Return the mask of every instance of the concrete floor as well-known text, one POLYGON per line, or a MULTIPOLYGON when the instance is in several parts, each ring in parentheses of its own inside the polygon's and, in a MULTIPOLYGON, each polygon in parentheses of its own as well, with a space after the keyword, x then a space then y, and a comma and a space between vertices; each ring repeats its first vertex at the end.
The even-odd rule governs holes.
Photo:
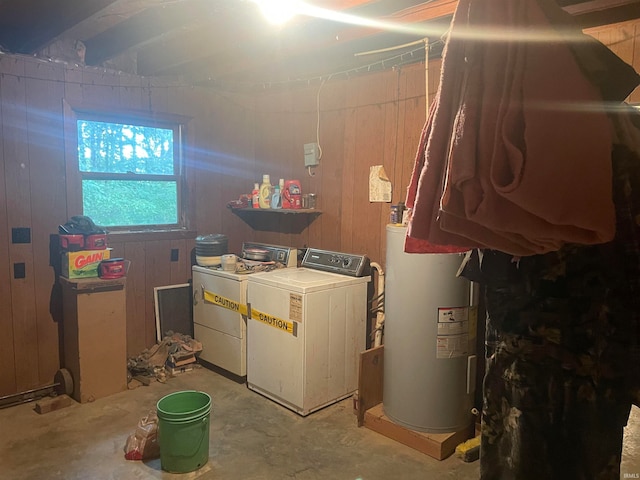
MULTIPOLYGON (((478 479, 479 462, 465 463, 454 456, 438 461, 364 427, 358 428, 349 398, 304 418, 249 390, 245 386, 207 369, 201 368, 170 379, 165 383, 152 382, 150 386, 120 393, 86 404, 78 404, 47 414, 36 414, 33 402, 0 410, 0 477, 15 480, 84 479, 117 480, 171 479, 278 480, 285 479, 308 480, 381 480, 396 479, 409 480, 478 479), (171 474, 161 471, 159 459, 144 462, 125 460, 123 448, 129 434, 160 398, 171 392, 190 389, 201 390, 210 394, 213 400, 208 463, 197 471, 185 474, 171 474)), ((626 436, 621 478, 638 478, 640 471, 640 415, 635 407, 626 436)))

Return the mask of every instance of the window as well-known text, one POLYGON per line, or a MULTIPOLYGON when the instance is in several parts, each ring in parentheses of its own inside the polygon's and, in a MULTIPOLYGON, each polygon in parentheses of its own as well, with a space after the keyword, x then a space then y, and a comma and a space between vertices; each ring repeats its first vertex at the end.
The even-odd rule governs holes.
POLYGON ((121 116, 91 112, 73 111, 69 118, 67 132, 74 135, 76 148, 71 163, 67 165, 68 178, 75 187, 70 197, 70 205, 73 211, 89 217, 99 226, 107 227, 111 231, 168 230, 186 228, 182 197, 184 169, 182 158, 182 124, 171 119, 164 121, 142 117, 121 116))

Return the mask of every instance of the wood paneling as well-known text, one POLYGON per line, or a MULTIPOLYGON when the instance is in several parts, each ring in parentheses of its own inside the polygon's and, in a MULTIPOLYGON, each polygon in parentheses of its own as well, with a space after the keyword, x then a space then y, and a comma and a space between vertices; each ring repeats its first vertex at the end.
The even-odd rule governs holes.
POLYGON ((61 69, 43 63, 25 62, 28 149, 29 161, 29 191, 30 195, 32 239, 33 271, 37 348, 37 356, 40 381, 48 379, 52 382, 59 364, 51 359, 60 358, 59 335, 62 325, 55 321, 50 311, 50 300, 56 275, 50 265, 50 237, 66 214, 66 193, 63 140, 59 133, 63 128, 62 105, 60 98, 64 92, 64 76, 61 69))
POLYGON ((341 242, 343 201, 341 195, 330 195, 332 191, 342 191, 342 184, 345 177, 344 152, 347 135, 346 124, 349 110, 340 107, 345 104, 347 92, 343 85, 335 84, 327 84, 322 88, 320 100, 322 107, 320 117, 320 143, 322 150, 321 167, 313 168, 317 199, 317 208, 323 211, 321 216, 313 221, 310 228, 310 234, 307 245, 300 246, 313 246, 320 245, 325 249, 338 252, 341 242))
POLYGON ((152 344, 148 344, 146 336, 146 327, 148 302, 146 300, 147 290, 146 286, 144 242, 128 242, 124 247, 124 258, 131 262, 127 275, 127 354, 131 357, 137 355, 152 344))
POLYGON ((144 253, 145 255, 142 264, 145 270, 145 293, 144 298, 146 306, 144 320, 144 336, 146 345, 152 345, 155 341, 156 337, 155 326, 155 315, 153 291, 154 286, 171 285, 171 269, 169 259, 166 254, 170 251, 170 241, 149 241, 145 242, 144 253))
MULTIPOLYGON (((319 166, 313 169, 315 176, 310 177, 305 173, 301 179, 303 191, 313 191, 318 194, 318 207, 323 214, 311 222, 307 231, 281 239, 283 243, 299 247, 307 246, 368 255, 374 261, 384 264, 385 247, 385 227, 389 220, 390 204, 369 202, 368 187, 370 166, 383 165, 393 187, 393 203, 404 200, 419 136, 426 117, 424 63, 418 64, 326 84, 320 92, 320 141, 322 156, 319 166)), ((314 102, 302 100, 298 92, 294 102, 287 100, 287 92, 267 93, 256 99, 256 107, 264 129, 258 134, 267 138, 257 152, 273 148, 286 155, 273 139, 280 130, 313 132, 317 126, 316 104, 318 85, 301 90, 314 102), (291 112, 283 117, 277 109, 279 105, 287 105, 291 112)), ((282 159, 283 164, 290 165, 290 171, 301 171, 303 164, 301 140, 297 152, 290 154, 294 160, 282 159)), ((258 232, 257 240, 268 241, 278 237, 258 232)), ((438 73, 439 61, 431 67, 438 73)))
MULTIPOLYGON (((632 21, 624 22, 611 26, 611 25, 587 29, 583 32, 590 35, 606 45, 624 61, 635 68, 636 72, 640 72, 640 20, 634 20, 632 21)), ((626 100, 630 103, 640 103, 640 87, 637 87, 626 100)))
MULTIPOLYGON (((187 133, 190 146, 209 136, 209 132, 223 116, 219 110, 205 122, 200 116, 207 98, 215 98, 214 94, 166 81, 151 82, 147 79, 108 71, 48 62, 29 57, 2 55, 0 59, 0 116, 2 127, 0 139, 0 182, 3 186, 0 205, 0 325, 5 341, 0 352, 0 396, 52 383, 55 371, 60 367, 61 323, 60 306, 61 296, 51 251, 58 225, 67 221, 70 216, 81 213, 68 208, 67 199, 74 201, 79 192, 72 190, 67 196, 67 183, 72 184, 67 172, 65 150, 74 151, 75 141, 65 137, 65 115, 73 105, 88 104, 110 110, 119 105, 122 109, 181 114, 190 113, 194 118, 192 132, 187 133), (31 228, 31 243, 11 243, 11 230, 17 227, 31 228), (25 264, 25 279, 13 278, 15 263, 25 264)), ((131 262, 127 283, 127 354, 132 357, 155 343, 155 324, 153 298, 153 287, 189 281, 195 233, 170 237, 159 235, 108 236, 113 256, 123 257, 131 262), (178 249, 178 262, 171 262, 171 249, 178 249)), ((196 189, 186 185, 189 207, 195 211, 196 189)))
MULTIPOLYGON (((10 239, 12 229, 17 227, 32 228, 31 217, 32 213, 30 185, 30 160, 29 156, 25 70, 24 62, 2 56, 0 65, 3 69, 2 87, 0 91, 0 98, 2 105, 2 127, 6 193, 5 199, 7 207, 7 228, 10 239)), ((13 325, 14 361, 9 364, 15 370, 16 388, 20 391, 36 387, 39 381, 39 361, 38 356, 37 315, 34 268, 33 243, 11 244, 9 246, 9 263, 12 276, 10 285, 13 325), (14 278, 16 264, 23 264, 26 278, 14 278)))
MULTIPOLYGON (((9 190, 9 183, 13 181, 11 174, 11 169, 6 167, 7 161, 4 146, 4 127, 0 136, 0 182, 3 194, 0 198, 0 329, 5 340, 4 345, 0 352, 0 392, 0 396, 8 395, 16 391, 16 377, 14 351, 14 336, 12 306, 13 302, 11 290, 12 266, 10 262, 10 245, 11 231, 8 220, 8 204, 6 194, 9 190), (9 177, 5 176, 5 171, 9 172, 9 177)), ((5 106, 0 88, 0 118, 3 122, 5 106)), ((10 59, 5 56, 0 56, 0 70, 7 68, 6 63, 10 59)))
MULTIPOLYGON (((49 262, 50 236, 73 214, 66 202, 75 198, 65 190, 74 180, 68 176, 64 152, 76 143, 65 137, 64 110, 82 103, 188 116, 186 132, 187 197, 189 231, 174 235, 162 234, 108 235, 113 254, 132 262, 127 277, 127 354, 132 357, 155 343, 153 287, 188 282, 196 234, 223 233, 229 237, 229 251, 237 253, 246 240, 365 254, 384 266, 386 229, 390 204, 368 202, 368 168, 382 164, 393 185, 392 204, 404 200, 421 129, 425 121, 427 100, 431 102, 439 80, 440 60, 429 60, 429 77, 425 83, 425 64, 417 63, 383 71, 287 89, 277 88, 246 94, 223 92, 181 84, 172 79, 154 79, 6 54, 0 56, 0 183, 4 188, 0 198, 0 325, 5 341, 0 352, 0 396, 51 383, 53 373, 59 366, 59 320, 54 312, 57 294, 55 273, 49 262), (279 178, 299 178, 304 192, 317 192, 320 215, 306 218, 297 230, 286 215, 264 214, 259 230, 225 207, 228 202, 248 193, 266 172, 275 184, 279 178), (304 165, 302 144, 317 141, 317 132, 323 156, 311 177, 304 165), (11 244, 11 228, 31 227, 32 241, 27 244, 11 244), (14 263, 25 264, 26 279, 13 279, 14 263), (171 249, 178 249, 178 261, 171 262, 171 249)), ((639 22, 629 22, 587 32, 609 45, 621 58, 640 70, 639 22)), ((628 100, 640 102, 639 89, 628 100)))
POLYGON ((253 134, 256 121, 252 114, 251 101, 246 102, 248 106, 238 105, 233 98, 214 97, 208 102, 203 102, 202 121, 196 127, 195 149, 187 155, 195 174, 196 196, 196 222, 199 234, 221 233, 228 236, 230 251, 238 252, 243 241, 252 239, 253 231, 225 208, 227 202, 236 199, 243 193, 250 193, 254 182, 258 181, 258 170, 255 165, 253 134))
MULTIPOLYGON (((303 191, 310 191, 311 185, 319 194, 318 204, 323 214, 312 223, 307 232, 286 239, 289 244, 300 247, 309 245, 332 250, 367 254, 372 260, 384 265, 385 247, 385 226, 388 221, 389 205, 368 203, 367 179, 369 166, 383 164, 393 186, 393 204, 404 200, 411 175, 420 133, 426 119, 427 103, 433 100, 440 78, 441 59, 429 60, 428 77, 425 82, 425 65, 420 63, 373 74, 327 83, 322 98, 330 94, 337 102, 320 102, 320 130, 331 129, 332 135, 322 134, 323 157, 312 181, 307 178, 303 179, 303 191), (333 155, 341 150, 340 159, 336 164, 333 155)), ((261 129, 258 133, 257 150, 266 158, 296 167, 295 161, 279 156, 284 153, 279 143, 285 140, 278 136, 281 129, 307 131, 313 126, 313 117, 306 116, 310 102, 304 102, 298 93, 294 102, 288 101, 288 92, 272 93, 268 91, 256 98, 256 109, 260 118, 261 129), (292 110, 290 116, 282 116, 276 108, 284 104, 292 110), (270 157, 270 151, 279 153, 270 157)), ((640 44, 639 40, 640 21, 635 21, 586 31, 606 44, 625 61, 640 72, 640 44)), ((303 89, 309 99, 316 99, 317 86, 303 89)), ((257 239, 263 241, 273 241, 276 237, 258 232, 257 239)), ((640 101, 640 87, 629 98, 630 103, 640 101)), ((279 169, 277 165, 266 163, 265 168, 279 169)))

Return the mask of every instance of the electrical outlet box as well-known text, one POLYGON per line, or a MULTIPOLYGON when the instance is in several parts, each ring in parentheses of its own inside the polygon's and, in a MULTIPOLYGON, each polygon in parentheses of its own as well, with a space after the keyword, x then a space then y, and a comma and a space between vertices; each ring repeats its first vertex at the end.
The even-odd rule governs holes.
POLYGON ((316 143, 308 143, 304 145, 304 153, 305 167, 315 166, 319 164, 319 145, 316 143))
POLYGON ((18 227, 16 228, 12 228, 12 244, 27 244, 31 243, 31 229, 27 227, 18 227))
POLYGON ((20 262, 22 263, 14 263, 14 279, 22 279, 26 278, 26 268, 25 263, 20 262))

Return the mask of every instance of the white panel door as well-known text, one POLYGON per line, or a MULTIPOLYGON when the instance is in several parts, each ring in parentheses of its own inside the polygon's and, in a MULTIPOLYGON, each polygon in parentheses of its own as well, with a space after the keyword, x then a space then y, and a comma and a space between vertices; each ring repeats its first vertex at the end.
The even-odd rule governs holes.
POLYGON ((247 380, 248 386, 297 411, 303 407, 304 368, 303 370, 305 326, 303 322, 293 322, 289 317, 292 293, 284 288, 253 282, 249 279, 247 283, 247 297, 252 309, 252 317, 258 311, 281 320, 295 324, 296 334, 294 335, 280 328, 253 318, 248 319, 247 338, 247 380))
POLYGON ((222 296, 240 304, 246 305, 246 280, 239 281, 193 270, 194 309, 194 338, 202 343, 201 359, 239 376, 246 376, 246 317, 234 311, 209 302, 204 299, 204 292, 222 296))
POLYGON ((246 304, 246 294, 243 282, 194 271, 193 276, 194 303, 194 322, 201 325, 238 338, 244 338, 246 321, 241 314, 204 300, 204 291, 220 295, 242 304, 246 304))

